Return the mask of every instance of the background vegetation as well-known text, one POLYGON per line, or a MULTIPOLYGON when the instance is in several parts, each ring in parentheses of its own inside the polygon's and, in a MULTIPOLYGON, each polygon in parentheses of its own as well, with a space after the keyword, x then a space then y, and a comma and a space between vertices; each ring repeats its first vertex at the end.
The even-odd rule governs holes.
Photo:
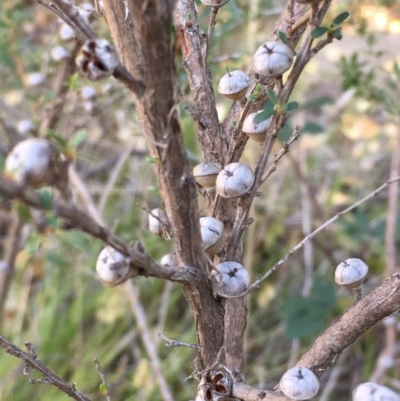
MULTIPOLYGON (((289 119, 292 125, 300 122, 303 135, 264 186, 262 195, 256 199, 252 213, 255 220, 245 235, 245 264, 255 279, 313 229, 343 208, 371 191, 389 178, 392 155, 400 149, 400 71, 396 66, 400 57, 400 2, 390 1, 338 2, 333 5, 329 18, 348 10, 352 15, 343 28, 344 39, 329 45, 307 68, 294 94, 301 107, 289 119)), ((28 340, 34 344, 40 358, 64 379, 74 383, 94 400, 105 399, 99 390, 100 381, 92 359, 98 357, 112 386, 114 400, 162 400, 129 300, 120 288, 105 288, 96 277, 94 267, 103 244, 82 233, 58 228, 54 216, 54 226, 41 231, 32 223, 23 227, 23 248, 17 257, 16 268, 0 327, 1 333, 18 345, 28 340)), ((291 262, 250 295, 250 309, 246 343, 248 383, 271 389, 302 348, 307 348, 324 328, 354 301, 351 293, 334 285, 333 276, 336 265, 346 257, 360 257, 369 265, 370 275, 364 291, 368 291, 388 275, 385 257, 385 235, 388 197, 386 192, 341 219, 292 258, 291 262)), ((48 133, 54 138, 63 137, 75 156, 76 170, 85 182, 107 224, 127 242, 140 240, 155 260, 172 250, 171 243, 152 235, 147 228, 147 209, 162 206, 157 185, 134 110, 125 90, 112 79, 94 85, 75 74, 69 78, 70 91, 56 132, 48 133), (91 101, 81 97, 87 85, 95 87, 96 95, 91 101)), ((59 35, 60 25, 49 12, 32 1, 6 1, 0 2, 0 161, 3 166, 6 154, 22 135, 35 135, 45 110, 54 100, 53 84, 59 73, 59 63, 51 56, 54 48, 60 45, 72 52, 75 43, 62 41, 59 35), (33 73, 40 73, 44 81, 33 84, 33 73), (22 121, 32 121, 33 127, 26 131, 22 121)), ((196 352, 187 348, 168 349, 157 333, 186 342, 197 342, 192 317, 179 286, 159 280, 138 278, 135 282, 168 384, 179 401, 186 401, 192 397, 198 382, 189 378, 196 352)), ((248 70, 253 52, 267 37, 284 4, 280 1, 232 0, 219 13, 215 36, 210 51, 211 67, 216 87, 226 68, 248 70)), ((338 362, 339 379, 326 397, 320 392, 320 400, 348 400, 353 384, 370 378, 384 343, 384 324, 379 324, 367 332, 338 362)), ((0 400, 65 400, 66 396, 45 385, 31 386, 23 375, 20 362, 1 352, 0 361, 0 400)), ((192 120, 181 104, 180 113, 188 151, 193 165, 200 162, 192 120)), ((0 237, 3 255, 6 250, 6 233, 11 220, 11 202, 1 198, 0 237)), ((386 373, 384 382, 399 392, 399 351, 393 365, 386 373)), ((253 142, 247 146, 244 157, 250 164, 259 145, 253 142)), ((227 113, 231 101, 218 97, 218 107, 221 118, 227 113)), ((184 90, 189 89, 177 55, 178 82, 184 90)), ((203 29, 207 27, 209 9, 199 4, 203 29)), ((107 32, 102 18, 92 20, 99 32, 107 32)), ((32 221, 20 204, 17 208, 21 218, 32 221)), ((283 141, 291 131, 288 127, 279 134, 283 141)), ((397 224, 397 247, 400 240, 400 224, 397 224)), ((323 385, 331 379, 328 373, 322 380, 323 385)))

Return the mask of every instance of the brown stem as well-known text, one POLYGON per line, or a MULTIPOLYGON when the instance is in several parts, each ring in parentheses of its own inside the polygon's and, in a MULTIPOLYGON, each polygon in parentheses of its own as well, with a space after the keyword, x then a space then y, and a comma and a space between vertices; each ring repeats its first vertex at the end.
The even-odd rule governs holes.
MULTIPOLYGON (((186 267, 174 269, 164 266, 160 266, 154 261, 150 257, 145 251, 140 243, 136 243, 132 248, 126 244, 106 227, 97 223, 93 218, 72 204, 65 204, 53 199, 52 209, 55 214, 68 220, 72 225, 93 236, 100 239, 117 250, 131 258, 131 264, 141 269, 139 274, 152 276, 182 282, 190 282, 194 279, 192 275, 186 267)), ((14 199, 19 199, 28 205, 37 209, 43 209, 40 197, 33 191, 27 188, 22 187, 0 175, 0 193, 9 198, 14 199)))
POLYGON ((53 385, 70 397, 78 401, 92 401, 84 394, 75 388, 75 384, 70 384, 62 379, 42 362, 38 359, 31 346, 30 343, 25 343, 29 351, 28 354, 0 335, 0 345, 6 352, 15 357, 24 361, 25 365, 38 371, 42 375, 44 379, 38 380, 30 379, 31 384, 49 384, 53 385))
MULTIPOLYGON (((318 338, 310 349, 298 362, 297 366, 305 367, 313 371, 317 377, 321 377, 334 363, 338 357, 364 333, 371 327, 386 317, 396 312, 400 309, 400 273, 395 273, 387 279, 379 286, 373 290, 361 300, 353 305, 347 310, 318 338)), ((280 391, 279 387, 274 391, 265 391, 240 383, 235 383, 231 395, 245 401, 285 401, 289 398, 284 397, 280 391)))

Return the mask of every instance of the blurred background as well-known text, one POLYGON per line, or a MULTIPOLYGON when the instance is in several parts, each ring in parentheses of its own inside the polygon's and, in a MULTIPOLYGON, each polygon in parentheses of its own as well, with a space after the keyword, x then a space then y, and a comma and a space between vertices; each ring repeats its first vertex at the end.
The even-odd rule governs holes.
MULTIPOLYGON (((185 342, 196 343, 193 319, 179 286, 156 279, 134 279, 135 306, 121 287, 105 288, 95 276, 95 263, 103 244, 81 232, 61 229, 57 217, 49 213, 38 215, 19 203, 12 203, 0 196, 0 260, 6 260, 15 240, 21 248, 15 258, 15 269, 6 297, 0 300, 0 333, 20 347, 28 340, 34 344, 40 359, 64 379, 75 384, 94 401, 106 399, 99 389, 100 380, 92 358, 98 357, 110 384, 113 400, 169 400, 160 389, 142 337, 147 336, 157 351, 161 370, 176 401, 193 400, 198 382, 190 377, 194 367, 196 352, 187 348, 167 348, 158 333, 185 342), (141 305, 145 312, 145 335, 139 323, 141 305)), ((291 98, 300 104, 281 133, 275 151, 289 138, 295 124, 300 124, 302 135, 263 186, 261 196, 256 198, 250 215, 256 220, 244 234, 245 265, 255 280, 320 224, 399 173, 400 135, 400 6, 399 0, 365 1, 334 1, 326 19, 326 26, 344 10, 352 15, 343 25, 343 39, 327 46, 306 68, 291 98)), ((128 243, 139 240, 156 261, 173 250, 173 243, 148 232, 148 210, 163 206, 144 139, 130 96, 113 78, 96 83, 89 82, 67 67, 77 47, 67 28, 34 1, 3 0, 0 4, 0 163, 2 171, 6 155, 19 140, 46 130, 48 135, 75 160, 77 200, 87 205, 88 194, 107 225, 128 243), (49 125, 44 116, 60 98, 60 84, 68 81, 68 91, 62 94, 63 110, 49 125)), ((371 270, 362 292, 366 293, 397 269, 396 259, 388 257, 391 249, 399 250, 400 228, 397 206, 389 208, 387 189, 336 222, 310 242, 286 264, 249 296, 249 315, 246 339, 246 380, 250 384, 271 390, 278 382, 280 377, 312 344, 320 333, 353 302, 353 294, 334 283, 334 268, 348 257, 362 258, 371 270)), ((372 378, 400 393, 399 318, 391 317, 372 328, 338 360, 334 368, 321 378, 321 389, 315 400, 350 400, 353 386, 372 378)), ((249 71, 252 54, 269 36, 286 2, 278 0, 231 0, 220 10, 208 58, 216 87, 226 68, 249 71)), ((42 400, 63 401, 67 396, 46 385, 30 385, 27 380, 38 375, 24 376, 21 362, 0 351, 0 401, 42 400)), ((189 158, 193 166, 201 161, 193 121, 181 103, 180 116, 189 158)), ((93 4, 75 3, 99 35, 108 36, 104 20, 92 10, 93 4)), ((259 149, 259 144, 249 141, 242 159, 253 168, 259 149)), ((177 82, 191 99, 177 43, 177 82)), ((220 119, 227 114, 231 101, 216 94, 220 119)), ((200 26, 206 31, 210 9, 199 2, 200 26)), ((207 213, 204 202, 198 195, 203 216, 207 213)))

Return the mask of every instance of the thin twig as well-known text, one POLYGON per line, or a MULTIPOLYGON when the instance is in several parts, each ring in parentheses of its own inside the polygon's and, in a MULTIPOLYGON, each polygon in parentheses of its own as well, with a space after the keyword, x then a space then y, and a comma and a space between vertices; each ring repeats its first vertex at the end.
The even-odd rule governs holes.
POLYGON ((0 346, 8 353, 23 361, 27 365, 36 370, 42 375, 44 379, 31 379, 29 383, 36 384, 50 384, 56 387, 70 397, 78 401, 92 401, 84 394, 75 388, 75 384, 68 383, 62 379, 48 367, 44 363, 39 360, 30 343, 25 344, 28 349, 28 353, 25 352, 12 343, 10 342, 0 335, 0 346))
POLYGON ((212 7, 211 10, 209 23, 208 30, 208 49, 210 45, 213 32, 216 25, 217 20, 216 19, 219 9, 219 7, 212 7))
POLYGON ((157 354, 156 347, 151 337, 148 325, 146 314, 142 306, 139 301, 139 296, 137 290, 130 281, 125 284, 124 288, 132 309, 134 315, 136 319, 137 326, 141 334, 141 337, 147 352, 149 356, 152 369, 159 386, 162 398, 165 401, 174 401, 174 399, 163 374, 157 354))
POLYGON ((111 401, 111 397, 109 393, 109 387, 107 383, 105 375, 101 367, 99 360, 96 358, 94 358, 93 361, 95 364, 101 379, 104 386, 105 386, 105 390, 101 392, 106 396, 107 401, 111 401))
POLYGON ((170 339, 165 336, 161 333, 159 333, 158 336, 167 341, 166 347, 187 347, 199 350, 199 345, 196 343, 187 343, 175 340, 170 339))
POLYGON ((267 178, 274 172, 276 171, 276 168, 279 161, 285 154, 289 152, 289 149, 292 143, 296 141, 300 138, 300 129, 299 125, 296 125, 294 130, 291 136, 287 142, 284 142, 282 147, 280 151, 275 156, 274 161, 271 166, 267 169, 261 180, 261 183, 264 183, 267 178))
POLYGON ((258 287, 261 282, 263 281, 273 273, 280 267, 286 263, 293 255, 296 252, 302 248, 306 242, 312 239, 316 236, 322 231, 341 217, 360 205, 374 197, 381 191, 391 184, 400 181, 400 175, 387 181, 381 186, 367 195, 363 198, 357 201, 350 206, 344 210, 338 213, 315 230, 311 234, 307 236, 300 242, 295 246, 281 259, 270 268, 266 272, 261 278, 257 280, 243 293, 239 295, 235 296, 222 296, 225 298, 238 298, 243 296, 247 294, 254 289, 258 287))

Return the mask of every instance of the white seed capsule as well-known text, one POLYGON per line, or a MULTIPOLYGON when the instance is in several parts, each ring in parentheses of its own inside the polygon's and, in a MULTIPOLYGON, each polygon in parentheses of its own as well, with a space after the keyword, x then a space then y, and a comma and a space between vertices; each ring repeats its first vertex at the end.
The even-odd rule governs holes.
POLYGON ((175 255, 175 254, 170 253, 163 256, 160 262, 161 265, 163 266, 167 266, 173 268, 178 267, 178 261, 175 255))
POLYGON ((291 67, 293 60, 294 54, 293 50, 283 43, 270 41, 259 47, 253 58, 253 68, 259 75, 267 77, 277 77, 281 75, 291 67))
POLYGON ((259 112, 249 114, 245 119, 243 124, 242 131, 247 134, 250 138, 259 143, 263 143, 265 139, 266 133, 271 121, 271 118, 257 123, 254 122, 254 119, 257 114, 263 112, 263 110, 257 111, 259 112))
POLYGON ((90 86, 83 86, 80 91, 80 96, 83 98, 81 99, 88 100, 93 99, 96 95, 96 90, 94 87, 90 86))
POLYGON ((60 46, 55 46, 51 51, 51 56, 54 61, 60 61, 68 57, 69 56, 69 52, 64 47, 60 46))
POLYGON ((130 259, 119 252, 110 246, 106 246, 101 252, 98 257, 96 265, 96 270, 103 284, 109 286, 113 286, 123 282, 127 275, 130 269, 130 259))
POLYGON ((200 222, 201 234, 204 248, 207 253, 216 253, 219 249, 222 242, 222 237, 224 229, 224 224, 217 219, 212 217, 201 217, 200 222))
POLYGON ((6 175, 16 182, 22 185, 28 185, 37 188, 47 184, 51 175, 50 168, 51 158, 54 150, 50 142, 44 139, 36 138, 30 138, 18 143, 7 156, 5 164, 5 171, 6 175))
POLYGON ((98 39, 91 41, 85 42, 81 50, 81 54, 77 59, 77 66, 82 75, 91 80, 98 80, 112 75, 119 64, 119 59, 115 48, 111 43, 104 39, 98 39))
POLYGON ((352 396, 353 401, 400 401, 400 396, 387 387, 371 382, 367 382, 359 385, 354 389, 353 394, 353 398, 352 396))
POLYGON ((169 223, 168 218, 166 214, 162 209, 157 208, 153 210, 152 210, 148 217, 149 225, 149 230, 153 233, 160 236, 165 232, 163 231, 169 227, 169 223))
POLYGON ((72 40, 76 37, 75 36, 74 32, 70 26, 64 23, 60 26, 59 32, 61 40, 68 41, 72 40))
POLYGON ((310 399, 316 395, 319 389, 319 382, 317 378, 314 373, 310 370, 304 367, 293 367, 285 372, 281 379, 279 384, 281 389, 286 396, 292 399, 297 400, 306 400, 310 399))
POLYGON ((231 99, 240 100, 244 98, 246 94, 248 88, 250 84, 250 79, 247 74, 240 70, 234 70, 236 71, 229 72, 222 77, 219 83, 218 90, 221 94, 231 99))
POLYGON ((340 285, 353 289, 358 289, 363 283, 367 275, 368 271, 368 267, 362 260, 355 258, 350 258, 340 263, 337 267, 335 271, 335 281, 340 285))
POLYGON ((250 167, 245 164, 239 163, 232 163, 226 166, 225 166, 223 170, 218 174, 216 182, 216 189, 219 195, 226 198, 231 198, 238 197, 244 194, 250 190, 254 182, 254 174, 250 167))
POLYGON ((216 163, 210 162, 205 162, 207 163, 202 163, 195 166, 193 170, 193 174, 195 179, 198 184, 208 191, 211 191, 215 189, 215 183, 218 175, 221 170, 220 166, 216 163))
POLYGON ((45 78, 44 78, 43 74, 42 74, 38 72, 33 72, 35 73, 30 73, 25 76, 24 79, 25 84, 29 87, 35 87, 40 85, 44 82, 45 78))
POLYGON ((17 131, 21 134, 26 134, 35 130, 35 127, 32 121, 28 119, 24 119, 24 120, 19 121, 17 125, 17 131))
POLYGON ((248 273, 246 269, 240 264, 236 262, 232 261, 227 261, 217 265, 216 270, 212 270, 211 277, 213 289, 218 295, 223 296, 236 296, 240 295, 246 291, 249 287, 250 283, 250 278, 248 273))

